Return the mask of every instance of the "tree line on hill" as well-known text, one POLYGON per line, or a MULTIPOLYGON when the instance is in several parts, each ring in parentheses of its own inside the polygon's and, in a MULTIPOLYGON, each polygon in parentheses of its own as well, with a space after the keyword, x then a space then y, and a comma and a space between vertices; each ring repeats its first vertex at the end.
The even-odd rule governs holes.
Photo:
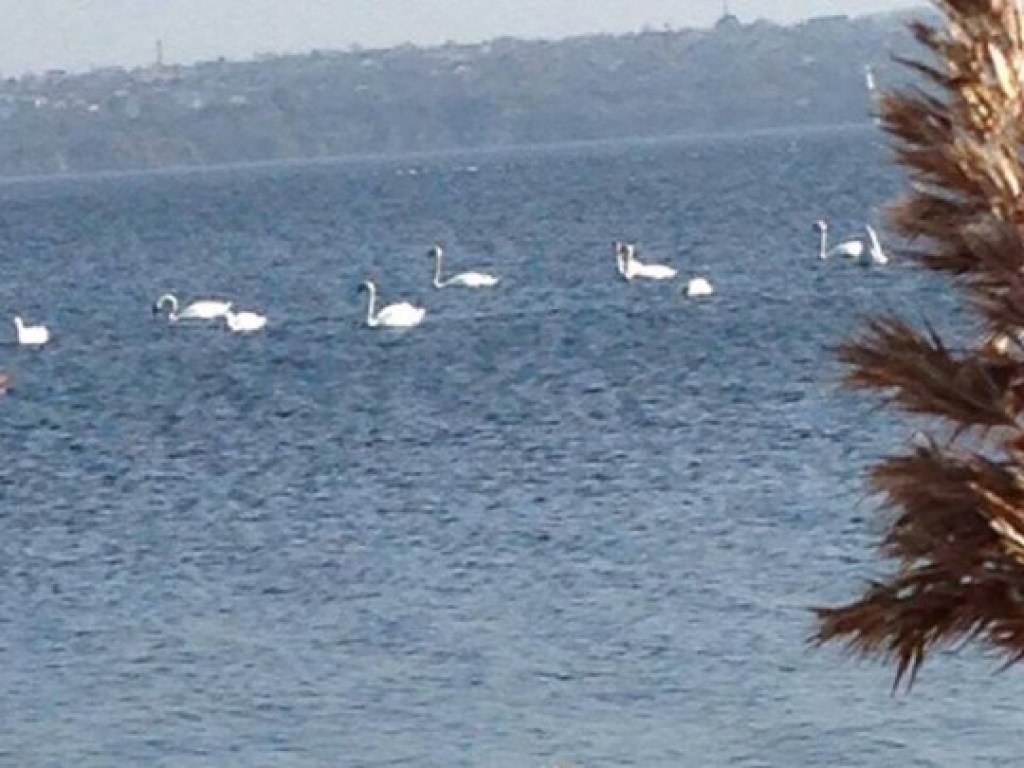
POLYGON ((900 13, 853 18, 834 16, 785 27, 761 21, 745 24, 726 16, 712 29, 646 29, 636 34, 579 37, 556 41, 500 39, 476 45, 406 46, 383 50, 315 51, 306 55, 264 56, 245 62, 214 61, 185 66, 104 69, 77 75, 53 72, 0 81, 0 176, 147 168, 639 137, 867 121, 873 105, 864 80, 867 66, 885 87, 903 76, 891 57, 912 54, 915 47, 900 13))

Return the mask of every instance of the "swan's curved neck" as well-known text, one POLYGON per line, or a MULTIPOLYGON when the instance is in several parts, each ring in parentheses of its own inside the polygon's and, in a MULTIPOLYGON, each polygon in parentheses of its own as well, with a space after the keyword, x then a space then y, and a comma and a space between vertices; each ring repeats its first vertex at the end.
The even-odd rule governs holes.
POLYGON ((440 249, 434 249, 435 263, 435 271, 433 283, 436 288, 443 287, 444 283, 441 276, 442 274, 442 263, 443 255, 440 249))
POLYGON ((374 327, 377 323, 374 311, 375 310, 376 290, 373 283, 367 283, 366 286, 369 296, 367 310, 367 324, 374 327))
POLYGON ((629 281, 636 276, 637 263, 634 246, 630 245, 626 245, 623 250, 622 261, 624 274, 629 281))
POLYGON ((168 304, 170 308, 169 317, 174 320, 178 315, 179 305, 177 298, 171 294, 165 294, 160 297, 157 303, 157 308, 162 310, 168 304))

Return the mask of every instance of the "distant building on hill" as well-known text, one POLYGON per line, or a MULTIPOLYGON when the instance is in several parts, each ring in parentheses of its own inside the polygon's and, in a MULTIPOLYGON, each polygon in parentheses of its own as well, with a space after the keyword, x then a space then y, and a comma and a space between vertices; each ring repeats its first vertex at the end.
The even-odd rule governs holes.
POLYGON ((717 31, 721 31, 733 29, 740 27, 741 23, 736 15, 731 12, 729 7, 728 0, 723 1, 723 12, 719 19, 715 22, 714 29, 717 31))

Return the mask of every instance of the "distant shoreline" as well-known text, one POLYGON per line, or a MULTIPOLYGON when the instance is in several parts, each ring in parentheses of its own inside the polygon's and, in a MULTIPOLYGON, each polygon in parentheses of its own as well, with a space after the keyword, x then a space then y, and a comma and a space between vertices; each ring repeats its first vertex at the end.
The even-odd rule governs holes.
POLYGON ((746 24, 729 15, 712 29, 653 30, 630 35, 581 37, 552 42, 503 39, 476 46, 405 47, 269 58, 246 63, 208 62, 187 67, 158 65, 134 70, 111 68, 76 76, 57 71, 38 76, 0 80, 0 178, 47 176, 358 158, 379 158, 525 147, 590 145, 636 138, 717 136, 869 121, 876 102, 871 87, 890 91, 906 82, 908 74, 892 57, 913 55, 917 47, 901 16, 873 15, 852 18, 836 14, 787 27, 760 21, 746 24))
POLYGON ((19 176, 0 176, 0 187, 35 184, 78 182, 156 176, 183 176, 280 169, 326 166, 354 166, 367 164, 396 165, 413 162, 428 162, 446 159, 477 159, 528 154, 556 153, 567 151, 650 145, 675 145, 720 143, 762 137, 800 136, 841 132, 864 133, 880 130, 871 121, 795 126, 780 126, 716 132, 686 133, 585 140, 548 142, 544 143, 413 151, 388 154, 358 154, 311 158, 302 157, 227 163, 171 166, 158 168, 95 171, 71 173, 44 173, 19 176))

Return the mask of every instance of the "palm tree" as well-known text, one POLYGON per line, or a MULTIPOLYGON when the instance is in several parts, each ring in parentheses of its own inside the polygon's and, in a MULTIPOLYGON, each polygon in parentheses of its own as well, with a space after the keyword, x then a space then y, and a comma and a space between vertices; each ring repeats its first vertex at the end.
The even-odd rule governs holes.
POLYGON ((871 471, 871 485, 881 496, 886 528, 879 550, 894 563, 889 577, 868 585, 860 598, 844 606, 817 609, 816 641, 842 643, 855 652, 894 663, 896 683, 912 684, 923 661, 935 649, 965 640, 978 641, 1003 653, 1009 665, 1024 659, 1024 358, 1024 34, 1022 0, 934 0, 946 23, 940 28, 916 21, 909 26, 933 61, 904 61, 926 84, 882 97, 879 107, 882 126, 892 139, 896 161, 909 173, 909 191, 889 208, 890 225, 916 249, 907 254, 923 267, 941 273, 965 298, 985 332, 973 343, 955 349, 929 327, 920 328, 896 316, 877 316, 839 350, 849 387, 877 392, 893 407, 927 421, 926 438, 914 448, 882 460, 871 471))

